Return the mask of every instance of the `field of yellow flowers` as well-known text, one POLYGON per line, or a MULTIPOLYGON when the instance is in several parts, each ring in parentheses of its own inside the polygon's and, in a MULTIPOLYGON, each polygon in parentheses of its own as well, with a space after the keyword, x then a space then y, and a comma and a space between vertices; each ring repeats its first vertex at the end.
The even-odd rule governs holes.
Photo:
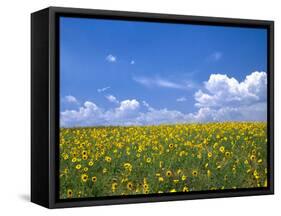
POLYGON ((199 191, 204 190, 217 190, 241 188, 267 187, 267 128, 266 123, 258 122, 251 123, 247 122, 229 122, 225 123, 187 124, 149 126, 107 127, 61 128, 60 135, 60 199, 73 198, 97 197, 121 195, 199 191))

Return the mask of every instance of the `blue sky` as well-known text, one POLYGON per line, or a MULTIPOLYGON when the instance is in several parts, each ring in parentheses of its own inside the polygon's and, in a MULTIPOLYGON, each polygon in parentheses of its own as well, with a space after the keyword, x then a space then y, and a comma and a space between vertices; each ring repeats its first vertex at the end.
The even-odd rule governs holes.
POLYGON ((213 115, 195 121, 266 120, 266 114, 264 106, 266 102, 265 89, 266 85, 267 51, 267 42, 266 30, 262 29, 175 24, 76 18, 60 18, 60 79, 61 117, 64 126, 72 126, 110 124, 114 125, 175 123, 181 121, 192 121, 199 112, 207 108, 213 115), (247 119, 246 115, 249 110, 244 110, 250 106, 259 107, 255 119, 247 119), (219 117, 213 114, 220 109, 223 114, 219 117), (236 113, 225 113, 225 106, 236 113), (217 104, 212 104, 205 98, 210 98, 217 104), (94 104, 88 108, 86 102, 94 104), (130 110, 123 111, 124 106, 130 110), (247 82, 246 76, 250 76, 247 82), (222 94, 228 92, 227 96, 222 94), (121 109, 123 113, 118 113, 121 109), (169 116, 165 120, 165 115, 169 116), (234 78, 236 82, 232 82, 234 78))

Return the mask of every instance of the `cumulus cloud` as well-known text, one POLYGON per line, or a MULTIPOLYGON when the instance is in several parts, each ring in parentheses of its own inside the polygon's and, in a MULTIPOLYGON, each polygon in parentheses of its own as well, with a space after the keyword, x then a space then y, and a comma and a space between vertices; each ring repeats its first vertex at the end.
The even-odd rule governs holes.
MULTIPOLYGON (((203 88, 197 91, 194 95, 195 102, 194 106, 198 110, 191 113, 184 113, 177 110, 170 110, 166 108, 157 109, 153 107, 145 101, 140 102, 136 99, 128 99, 119 102, 113 95, 108 95, 107 99, 111 102, 115 103, 117 107, 106 110, 97 106, 94 102, 86 101, 79 109, 73 110, 66 110, 61 112, 61 126, 65 127, 78 126, 113 125, 145 125, 162 124, 177 123, 198 122, 231 121, 265 121, 267 117, 267 100, 266 96, 267 86, 267 74, 264 72, 253 72, 247 76, 244 80, 240 82, 234 78, 223 74, 214 74, 210 75, 209 80, 205 82, 203 88)), ((184 102, 184 97, 177 99, 184 102)))
POLYGON ((191 115, 189 114, 183 114, 182 112, 175 110, 169 110, 166 108, 162 109, 158 109, 160 110, 155 109, 145 112, 140 113, 136 120, 136 122, 140 125, 150 125, 167 124, 182 123, 187 122, 191 122, 191 115))
POLYGON ((139 102, 137 100, 133 99, 134 100, 125 100, 120 103, 120 107, 118 109, 121 111, 132 110, 136 110, 139 106, 139 102))
POLYGON ((226 75, 220 74, 212 74, 207 82, 204 83, 205 91, 200 90, 195 93, 196 106, 201 107, 219 107, 231 105, 232 106, 238 105, 239 106, 252 104, 256 102, 266 102, 267 74, 264 72, 254 72, 247 76, 246 76, 245 80, 241 82, 237 81, 234 77, 231 78, 226 75))
POLYGON ((109 87, 111 86, 108 86, 103 88, 97 89, 98 94, 99 93, 101 93, 106 91, 111 88, 109 87))
POLYGON ((103 110, 98 107, 95 103, 88 101, 87 101, 77 110, 67 110, 60 113, 60 122, 61 126, 86 126, 104 124, 105 120, 103 116, 103 110))
POLYGON ((111 54, 110 54, 108 55, 107 55, 105 59, 107 59, 105 60, 111 63, 113 63, 117 61, 117 57, 111 54))
POLYGON ((191 114, 191 118, 193 122, 213 122, 234 121, 266 121, 267 115, 267 104, 265 103, 255 103, 255 104, 247 106, 246 105, 238 106, 230 106, 222 107, 215 109, 216 108, 205 107, 201 108, 195 113, 191 114))
POLYGON ((69 96, 65 96, 64 99, 65 102, 73 104, 78 104, 78 100, 73 96, 71 95, 67 95, 69 96))
POLYGON ((116 103, 118 104, 119 102, 115 96, 111 95, 106 95, 105 97, 109 102, 116 103))
POLYGON ((233 120, 242 121, 251 121, 255 120, 259 121, 266 120, 267 116, 267 78, 267 74, 264 72, 258 72, 256 71, 247 76, 244 80, 240 82, 231 76, 231 78, 226 75, 220 74, 212 74, 207 82, 204 83, 204 90, 198 90, 195 94, 195 99, 196 101, 195 106, 199 107, 198 118, 200 118, 204 121, 229 121, 233 120), (199 115, 201 110, 203 112, 199 115))
POLYGON ((113 125, 137 125, 136 119, 139 114, 139 110, 140 104, 136 99, 131 99, 133 100, 125 100, 120 102, 120 106, 112 110, 107 111, 105 114, 105 119, 113 125))
POLYGON ((85 102, 82 107, 77 110, 68 110, 61 112, 60 116, 60 120, 61 126, 66 127, 81 126, 104 125, 126 125, 135 124, 135 118, 137 117, 140 104, 135 98, 131 100, 127 100, 121 101, 119 106, 114 109, 105 110, 97 106, 94 102, 88 101, 85 102))

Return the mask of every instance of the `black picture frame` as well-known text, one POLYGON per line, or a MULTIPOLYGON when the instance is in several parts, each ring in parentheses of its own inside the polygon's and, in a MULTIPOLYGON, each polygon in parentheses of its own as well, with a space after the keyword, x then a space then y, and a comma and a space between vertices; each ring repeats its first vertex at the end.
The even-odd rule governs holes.
POLYGON ((274 21, 207 17, 165 14, 130 12, 102 10, 85 9, 54 7, 50 7, 31 14, 31 201, 48 208, 56 208, 100 205, 134 203, 198 199, 209 198, 232 197, 244 196, 274 194, 274 21), (268 131, 268 186, 265 188, 231 189, 218 191, 201 191, 185 193, 181 193, 140 195, 114 197, 60 200, 58 198, 58 174, 59 146, 58 144, 59 132, 59 38, 58 18, 61 16, 112 19, 172 23, 186 23, 221 26, 231 26, 255 28, 267 28, 267 44, 267 70, 268 86, 267 95, 268 101, 267 105, 268 131))

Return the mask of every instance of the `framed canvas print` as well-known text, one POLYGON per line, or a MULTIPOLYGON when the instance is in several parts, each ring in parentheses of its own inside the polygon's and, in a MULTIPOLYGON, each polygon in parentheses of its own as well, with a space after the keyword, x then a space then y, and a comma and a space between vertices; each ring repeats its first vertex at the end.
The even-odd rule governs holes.
POLYGON ((31 198, 32 202, 51 208, 193 199, 273 194, 274 157, 273 150, 274 107, 273 94, 274 87, 273 74, 273 21, 218 18, 176 15, 81 9, 51 7, 34 13, 31 17, 31 60, 32 106, 31 113, 32 128, 31 157, 31 198))

